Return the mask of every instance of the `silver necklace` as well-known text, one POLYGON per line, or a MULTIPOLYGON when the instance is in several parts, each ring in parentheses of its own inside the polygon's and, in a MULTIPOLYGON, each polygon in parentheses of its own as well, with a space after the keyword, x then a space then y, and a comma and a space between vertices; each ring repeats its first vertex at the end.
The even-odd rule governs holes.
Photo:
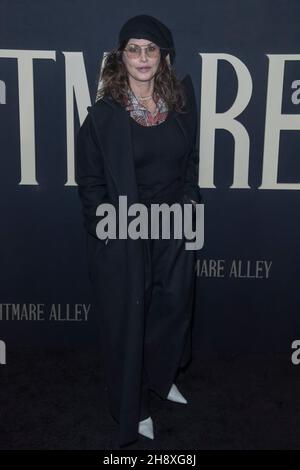
POLYGON ((137 96, 141 101, 144 100, 148 99, 152 97, 152 93, 151 95, 144 97, 137 95, 137 96))

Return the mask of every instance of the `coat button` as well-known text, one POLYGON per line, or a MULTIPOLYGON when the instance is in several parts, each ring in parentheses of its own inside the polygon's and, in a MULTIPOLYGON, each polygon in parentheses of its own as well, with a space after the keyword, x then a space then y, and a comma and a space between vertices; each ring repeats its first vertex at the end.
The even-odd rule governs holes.
POLYGON ((136 304, 139 304, 139 300, 136 300, 136 304))

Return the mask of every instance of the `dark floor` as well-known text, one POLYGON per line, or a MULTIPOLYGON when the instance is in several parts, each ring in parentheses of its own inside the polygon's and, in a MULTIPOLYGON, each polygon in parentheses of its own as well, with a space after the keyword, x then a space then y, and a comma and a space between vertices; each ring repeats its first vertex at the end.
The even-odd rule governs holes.
MULTIPOLYGON (((300 449, 300 366, 293 366, 288 355, 278 354, 219 354, 211 355, 194 352, 193 360, 185 373, 179 376, 177 385, 188 401, 188 406, 163 400, 153 393, 151 402, 155 439, 150 440, 142 436, 135 443, 123 448, 129 450, 148 449, 172 450, 231 449, 300 449)), ((0 366, 0 405, 1 409, 0 428, 0 449, 73 449, 116 449, 116 425, 107 410, 99 354, 95 349, 68 351, 15 350, 7 359, 7 365, 0 366)))

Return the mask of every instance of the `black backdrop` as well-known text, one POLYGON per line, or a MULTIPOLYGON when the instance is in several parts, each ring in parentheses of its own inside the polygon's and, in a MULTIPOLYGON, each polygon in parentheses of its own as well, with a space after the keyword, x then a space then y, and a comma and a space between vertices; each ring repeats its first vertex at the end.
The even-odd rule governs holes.
POLYGON ((300 337, 299 304, 299 255, 300 123, 300 33, 299 28, 300 6, 298 0, 219 0, 174 2, 53 0, 48 2, 0 0, 0 135, 1 221, 0 338, 10 345, 85 345, 97 342, 94 313, 91 306, 87 318, 83 314, 83 306, 88 309, 91 303, 81 211, 74 176, 74 138, 88 106, 95 100, 98 71, 105 52, 116 46, 118 30, 130 16, 144 13, 156 16, 168 25, 173 32, 177 53, 175 67, 179 75, 190 73, 193 80, 200 113, 200 183, 205 207, 205 244, 198 256, 197 298, 194 331, 194 348, 203 351, 290 351, 292 341, 300 337), (217 123, 212 113, 229 113, 235 102, 237 107, 227 119, 217 123), (29 307, 36 308, 38 303, 42 313, 29 315, 29 307), (280 113, 289 117, 281 121, 280 113))

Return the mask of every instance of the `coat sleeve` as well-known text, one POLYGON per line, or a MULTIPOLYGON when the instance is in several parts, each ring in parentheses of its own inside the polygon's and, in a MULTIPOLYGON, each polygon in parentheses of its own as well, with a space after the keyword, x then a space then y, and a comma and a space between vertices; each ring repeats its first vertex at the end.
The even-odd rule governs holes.
POLYGON ((192 147, 187 159, 186 169, 185 173, 184 190, 185 194, 189 199, 194 201, 198 203, 201 201, 201 192, 200 188, 198 184, 199 166, 199 157, 198 136, 198 115, 194 89, 191 77, 188 74, 187 89, 188 95, 188 99, 190 103, 190 107, 193 117, 193 126, 192 147))
POLYGON ((78 186, 78 194, 81 202, 83 218, 83 224, 86 230, 93 236, 104 243, 104 241, 98 238, 96 232, 96 225, 102 217, 96 216, 96 212, 98 205, 104 202, 108 202, 107 187, 102 154, 101 150, 98 144, 93 122, 90 114, 88 113, 76 136, 75 157, 75 179, 78 186))

